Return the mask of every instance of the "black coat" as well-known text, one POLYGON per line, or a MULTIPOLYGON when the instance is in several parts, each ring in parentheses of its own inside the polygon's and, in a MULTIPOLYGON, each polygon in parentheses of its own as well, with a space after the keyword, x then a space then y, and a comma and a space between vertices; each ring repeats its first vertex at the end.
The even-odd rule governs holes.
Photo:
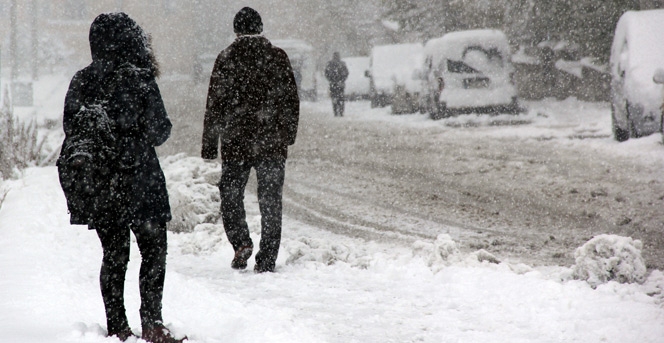
POLYGON ((101 226, 139 225, 148 221, 166 222, 171 220, 171 215, 165 179, 154 147, 163 144, 170 135, 172 125, 166 112, 152 68, 140 68, 125 58, 107 58, 108 54, 95 54, 101 50, 96 44, 106 44, 103 38, 97 37, 93 41, 91 33, 91 46, 93 53, 93 61, 91 65, 77 72, 71 81, 65 100, 63 123, 66 144, 68 138, 74 135, 72 123, 82 106, 107 100, 104 106, 111 122, 112 130, 116 138, 115 148, 118 153, 117 160, 113 160, 100 183, 105 184, 95 198, 95 209, 89 224, 91 230, 101 226))
POLYGON ((281 49, 272 45, 267 39, 261 36, 241 36, 218 55, 211 76, 207 100, 202 141, 202 158, 207 159, 217 158, 220 143, 222 160, 230 160, 241 161, 259 159, 287 158, 287 147, 295 142, 299 118, 299 99, 295 80, 290 62, 286 53, 281 49))
POLYGON ((330 84, 330 89, 339 88, 343 90, 347 78, 349 74, 348 70, 345 63, 341 60, 332 59, 334 60, 329 61, 325 69, 325 75, 330 84))

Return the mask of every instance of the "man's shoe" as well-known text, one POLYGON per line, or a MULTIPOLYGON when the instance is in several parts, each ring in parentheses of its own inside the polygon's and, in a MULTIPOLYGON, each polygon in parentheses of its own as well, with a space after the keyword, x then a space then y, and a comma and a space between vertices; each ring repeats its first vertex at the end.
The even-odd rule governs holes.
POLYGON ((181 343, 185 340, 187 340, 186 336, 180 339, 177 339, 173 337, 169 329, 164 326, 164 325, 159 323, 152 326, 148 328, 144 328, 141 338, 147 342, 152 343, 181 343))
POLYGON ((248 259, 252 256, 253 248, 250 246, 245 246, 238 249, 235 253, 235 255, 231 263, 231 267, 234 269, 246 269, 248 259))
POLYGON ((113 337, 113 336, 117 337, 120 341, 124 342, 128 340, 129 338, 133 337, 137 337, 131 330, 129 327, 117 332, 108 332, 108 337, 113 337))
POLYGON ((258 264, 256 264, 254 268, 254 272, 257 273, 262 273, 269 272, 273 273, 275 268, 273 267, 275 266, 268 267, 270 266, 262 266, 258 264))

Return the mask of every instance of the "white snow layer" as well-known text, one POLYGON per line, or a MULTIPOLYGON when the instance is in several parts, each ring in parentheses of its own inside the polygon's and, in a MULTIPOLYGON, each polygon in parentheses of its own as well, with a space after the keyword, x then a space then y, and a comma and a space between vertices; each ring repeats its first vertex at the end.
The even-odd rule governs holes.
MULTIPOLYGON (((232 249, 220 224, 202 223, 187 232, 169 233, 169 251, 164 306, 164 319, 176 334, 187 334, 192 342, 597 342, 661 342, 664 335, 664 310, 661 299, 664 277, 660 271, 653 272, 643 285, 611 282, 592 288, 588 283, 571 279, 571 269, 555 267, 537 269, 498 261, 485 251, 463 257, 449 236, 441 234, 435 242, 418 242, 411 248, 358 240, 336 235, 285 218, 283 240, 276 274, 260 274, 233 271, 230 267, 232 249)), ((55 167, 27 169, 23 178, 8 183, 10 190, 0 211, 0 342, 117 342, 105 337, 105 319, 98 283, 101 250, 95 233, 82 226, 70 226, 55 167)), ((216 187, 201 186, 212 181, 212 166, 199 159, 176 156, 162 161, 170 190, 176 189, 196 203, 206 204, 216 187)), ((134 242, 127 276, 126 301, 130 323, 136 332, 140 333, 138 282, 139 254, 134 242)), ((254 195, 246 198, 250 230, 255 241, 259 240, 260 220, 254 195)), ((601 243, 626 248, 635 243, 617 239, 601 243)))
MULTIPOLYGON (((664 342, 664 273, 654 269, 642 283, 595 282, 574 279, 574 271, 594 261, 594 255, 587 250, 573 268, 551 267, 537 268, 500 260, 483 250, 464 256, 450 237, 442 234, 434 241, 419 241, 411 246, 391 245, 339 236, 285 217, 283 236, 276 274, 258 274, 234 271, 229 267, 233 254, 221 224, 217 224, 219 165, 179 155, 162 159, 175 217, 169 236, 169 250, 164 302, 164 320, 175 333, 189 335, 189 342, 381 342, 664 342)), ((82 226, 71 226, 55 167, 27 169, 17 181, 0 181, 0 199, 9 190, 0 209, 0 343, 120 342, 105 336, 105 317, 98 282, 102 251, 96 234, 82 226)), ((530 112, 518 118, 530 125, 505 126, 500 130, 487 130, 497 121, 514 121, 514 116, 461 116, 434 122, 423 116, 389 116, 389 109, 371 109, 367 102, 349 103, 344 120, 386 122, 413 127, 450 127, 449 133, 469 140, 479 132, 497 137, 516 135, 524 139, 599 134, 607 137, 593 140, 561 140, 561 144, 605 151, 662 163, 661 134, 619 144, 610 138, 609 104, 580 102, 572 98, 562 102, 550 100, 529 103, 530 112), (472 132, 454 131, 455 126, 478 127, 472 132)), ((580 247, 581 252, 593 245, 612 252, 598 259, 605 265, 621 265, 614 273, 624 273, 639 282, 638 243, 625 238, 607 237, 580 247)), ((136 333, 140 334, 138 275, 140 255, 133 241, 125 294, 129 320, 136 333)), ((68 80, 42 82, 55 92, 36 92, 36 106, 42 116, 59 110, 68 80)), ((260 219, 254 194, 247 194, 246 201, 249 226, 256 244, 260 236, 260 219)), ((329 102, 303 103, 305 111, 331 113, 329 102)), ((21 114, 30 115, 34 108, 25 108, 21 114)), ((600 277, 603 269, 591 268, 600 277)))

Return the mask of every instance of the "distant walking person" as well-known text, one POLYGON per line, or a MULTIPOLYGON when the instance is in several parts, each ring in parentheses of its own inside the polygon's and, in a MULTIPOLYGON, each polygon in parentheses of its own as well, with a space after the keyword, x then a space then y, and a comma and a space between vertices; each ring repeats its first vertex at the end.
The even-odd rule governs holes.
POLYGON ((344 95, 345 87, 345 82, 348 76, 348 70, 345 63, 340 58, 340 54, 334 51, 332 60, 327 65, 325 69, 325 75, 329 83, 330 94, 332 101, 334 116, 343 116, 344 111, 345 93, 344 95))
POLYGON ((263 28, 262 20, 258 12, 246 6, 236 14, 233 24, 237 39, 218 55, 212 71, 209 87, 202 140, 202 157, 209 160, 217 158, 220 142, 221 146, 222 174, 219 185, 221 197, 221 215, 226 234, 235 252, 231 267, 235 269, 245 269, 254 248, 249 233, 243 201, 245 188, 251 168, 255 168, 258 184, 257 192, 261 219, 261 230, 260 249, 256 255, 254 272, 274 272, 281 238, 282 222, 282 195, 288 146, 295 142, 299 118, 299 101, 296 82, 288 56, 283 50, 272 45, 269 40, 260 35, 263 28))
POLYGON ((71 81, 65 100, 63 124, 65 139, 58 163, 61 183, 66 193, 72 224, 86 224, 97 233, 103 250, 100 283, 107 321, 107 334, 123 341, 135 337, 128 323, 124 302, 124 285, 130 254, 130 230, 134 233, 142 258, 139 281, 141 303, 140 312, 143 340, 153 343, 179 343, 185 339, 175 339, 164 325, 162 318, 162 301, 166 267, 167 241, 166 223, 171 220, 171 215, 165 179, 154 148, 168 140, 172 125, 167 114, 155 79, 158 75, 158 68, 147 36, 140 26, 125 13, 100 14, 91 25, 89 35, 92 63, 76 73, 71 81))

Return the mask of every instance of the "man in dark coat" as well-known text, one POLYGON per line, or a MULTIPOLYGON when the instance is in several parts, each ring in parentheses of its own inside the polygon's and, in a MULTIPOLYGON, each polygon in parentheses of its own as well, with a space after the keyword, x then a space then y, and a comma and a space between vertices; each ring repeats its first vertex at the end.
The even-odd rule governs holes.
POLYGON ((124 286, 130 252, 130 231, 134 232, 142 258, 139 280, 141 303, 140 311, 143 340, 154 343, 175 343, 183 340, 174 338, 162 322, 162 300, 165 275, 167 244, 166 223, 171 220, 171 215, 165 179, 154 147, 164 143, 169 137, 172 125, 166 112, 156 80, 158 69, 146 34, 136 22, 124 13, 100 14, 91 24, 89 37, 93 63, 76 73, 71 82, 65 100, 63 126, 66 135, 58 165, 68 162, 77 148, 67 149, 88 127, 77 125, 87 107, 98 105, 104 109, 114 140, 105 147, 115 152, 113 161, 87 161, 104 166, 95 179, 97 191, 85 215, 76 218, 78 224, 86 224, 98 234, 103 250, 103 257, 100 278, 101 291, 106 311, 108 336, 115 336, 124 341, 134 336, 129 326, 124 305, 124 286))
POLYGON ((281 49, 270 44, 269 40, 260 35, 263 27, 260 15, 253 9, 245 7, 236 14, 233 24, 237 39, 218 55, 210 79, 202 142, 202 158, 215 160, 221 143, 222 175, 219 185, 221 196, 221 215, 226 234, 236 253, 230 267, 244 270, 253 251, 253 244, 249 233, 243 201, 245 187, 252 167, 256 170, 258 185, 257 193, 261 215, 261 238, 254 271, 259 272, 273 272, 281 239, 282 209, 282 195, 288 146, 294 144, 299 120, 299 101, 295 79, 287 54, 281 49))
POLYGON ((341 61, 339 52, 333 52, 333 59, 326 65, 325 72, 326 78, 329 82, 330 95, 332 100, 334 116, 343 116, 345 101, 345 82, 349 74, 345 62, 341 61))

